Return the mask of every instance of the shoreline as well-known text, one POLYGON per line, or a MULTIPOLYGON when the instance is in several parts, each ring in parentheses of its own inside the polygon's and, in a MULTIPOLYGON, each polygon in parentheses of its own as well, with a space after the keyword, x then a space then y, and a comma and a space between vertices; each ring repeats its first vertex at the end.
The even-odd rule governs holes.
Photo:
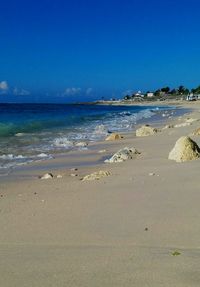
MULTIPOLYGON (((191 112, 180 117, 168 119, 161 127, 167 124, 180 124, 185 123, 188 117, 196 120, 189 125, 175 128, 163 129, 155 135, 144 137, 135 137, 134 133, 127 133, 122 140, 111 142, 102 142, 92 151, 84 151, 85 156, 94 160, 112 154, 125 146, 134 147, 141 153, 134 159, 121 163, 112 164, 106 163, 78 168, 78 171, 72 171, 68 168, 56 170, 55 175, 63 173, 63 177, 46 180, 41 180, 35 177, 33 179, 0 183, 0 225, 1 229, 0 238, 0 251, 2 255, 3 262, 0 269, 0 281, 2 286, 33 286, 42 287, 55 286, 86 287, 101 286, 110 287, 133 286, 142 287, 151 285, 156 287, 165 286, 177 286, 186 287, 199 285, 198 275, 199 271, 199 240, 200 236, 199 225, 199 171, 200 159, 182 163, 177 163, 168 159, 168 155, 178 138, 185 135, 190 135, 196 128, 200 127, 200 104, 196 103, 183 105, 191 108, 191 112), (111 175, 98 180, 84 182, 80 180, 83 176, 100 170, 109 171, 111 175), (97 153, 95 159, 95 152, 100 149, 107 149, 107 154, 97 153), (76 172, 78 176, 74 177, 69 174, 76 172), (177 256, 173 256, 174 252, 181 253, 177 256)), ((191 137, 200 147, 200 137, 196 136, 191 137)))
MULTIPOLYGON (((80 167, 83 169, 92 166, 104 164, 104 160, 112 155, 112 151, 109 147, 105 153, 99 154, 98 155, 98 151, 106 149, 111 144, 103 140, 97 140, 89 143, 88 150, 82 150, 74 149, 59 153, 51 154, 52 158, 41 160, 35 161, 14 167, 10 169, 2 169, 2 173, 0 177, 0 182, 18 181, 25 179, 32 178, 38 178, 42 172, 49 172, 53 173, 58 171, 57 170, 62 172, 62 169, 69 169, 75 167, 80 167)), ((162 126, 167 124, 167 122, 175 120, 178 116, 183 115, 189 112, 188 108, 185 107, 175 106, 173 111, 173 115, 170 116, 170 108, 164 118, 161 110, 158 110, 155 115, 149 118, 144 118, 139 121, 132 130, 127 131, 118 133, 122 134, 126 138, 130 138, 135 132, 137 128, 144 124, 148 124, 153 125, 158 128, 162 126)), ((111 146, 116 146, 124 141, 116 141, 112 142, 111 146)), ((171 107, 167 104, 157 106, 158 107, 171 107)), ((156 107, 156 103, 157 102, 153 102, 151 106, 156 107)), ((144 104, 143 106, 149 106, 144 104)))

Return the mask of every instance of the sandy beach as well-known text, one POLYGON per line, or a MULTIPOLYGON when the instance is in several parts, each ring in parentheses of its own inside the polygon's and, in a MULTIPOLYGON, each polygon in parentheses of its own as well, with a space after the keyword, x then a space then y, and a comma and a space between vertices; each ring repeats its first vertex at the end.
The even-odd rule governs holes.
POLYGON ((26 287, 65 287, 101 287, 156 286, 178 287, 199 286, 200 276, 199 270, 200 258, 200 219, 199 204, 200 200, 199 175, 200 159, 179 163, 168 159, 168 155, 180 137, 189 135, 200 147, 200 136, 191 136, 192 132, 200 126, 200 102, 189 103, 181 102, 181 106, 192 109, 191 113, 178 118, 167 119, 166 123, 159 127, 161 131, 152 136, 136 137, 134 132, 123 135, 123 139, 116 141, 102 142, 80 155, 75 152, 66 157, 54 159, 46 163, 35 164, 32 169, 15 171, 11 177, 0 181, 0 286, 7 287, 15 286, 26 287), (136 158, 120 163, 104 163, 103 159, 109 157, 123 147, 135 147, 140 153, 136 158), (82 181, 83 176, 100 170, 109 171, 110 175, 99 180, 89 181, 82 181), (186 122, 187 118, 196 119, 190 125, 174 128, 161 129, 167 124, 181 124, 186 122), (40 180, 38 176, 50 171, 55 177, 47 180, 40 180), (99 154, 98 150, 107 150, 99 154), (61 174, 62 178, 55 178, 61 174), (79 170, 70 170, 77 167, 79 170))

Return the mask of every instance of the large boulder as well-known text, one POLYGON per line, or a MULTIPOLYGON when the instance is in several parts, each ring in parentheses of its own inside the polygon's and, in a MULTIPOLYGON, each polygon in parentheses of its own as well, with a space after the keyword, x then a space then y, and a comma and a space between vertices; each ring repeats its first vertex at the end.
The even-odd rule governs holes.
POLYGON ((104 171, 100 170, 100 171, 92 173, 92 174, 87 175, 84 177, 83 177, 82 181, 87 181, 98 180, 104 177, 110 176, 110 172, 108 171, 104 171))
POLYGON ((149 125, 145 125, 140 128, 136 130, 136 135, 137 137, 141 137, 153 135, 158 132, 158 129, 151 127, 149 125))
POLYGON ((182 162, 196 159, 200 157, 200 149, 196 143, 191 138, 187 136, 182 136, 184 137, 179 138, 176 143, 174 147, 169 154, 168 159, 173 160, 174 160, 177 162, 182 162))
POLYGON ((124 137, 119 134, 115 133, 112 133, 104 140, 109 141, 113 141, 118 140, 123 138, 124 137))
POLYGON ((134 147, 132 148, 124 147, 126 148, 121 149, 116 153, 109 159, 105 160, 106 163, 114 163, 123 162, 127 160, 132 159, 138 154, 139 154, 141 153, 137 151, 134 147))

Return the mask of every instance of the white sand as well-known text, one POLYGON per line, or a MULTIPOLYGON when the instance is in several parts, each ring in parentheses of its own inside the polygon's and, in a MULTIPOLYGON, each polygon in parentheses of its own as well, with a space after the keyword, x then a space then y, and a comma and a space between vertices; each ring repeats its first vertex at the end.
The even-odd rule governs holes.
MULTIPOLYGON (((200 122, 196 121, 189 126, 179 128, 167 129, 155 135, 143 138, 137 138, 132 134, 126 135, 124 140, 113 142, 106 142, 102 147, 107 149, 107 153, 114 152, 125 146, 135 147, 142 153, 136 159, 118 164, 106 164, 78 169, 79 177, 71 177, 69 173, 75 173, 67 169, 57 170, 56 174, 64 174, 61 179, 40 180, 36 178, 11 182, 1 182, 0 187, 0 255, 0 286, 5 287, 17 286, 22 287, 65 287, 91 287, 162 286, 177 287, 200 286, 200 275, 199 271, 200 261, 200 179, 199 175, 200 159, 191 162, 179 163, 168 160, 168 155, 175 142, 180 136, 187 135, 200 126, 200 122), (98 181, 84 182, 80 181, 81 176, 100 170, 110 170, 112 175, 98 181), (171 255, 175 251, 181 252, 179 256, 171 255)), ((200 119, 200 103, 188 105, 196 108, 190 117, 200 119)), ((200 136, 191 137, 200 145, 200 136)), ((175 120, 179 123, 186 121, 187 115, 181 121, 175 120)), ((101 157, 101 153, 96 156, 101 157)))

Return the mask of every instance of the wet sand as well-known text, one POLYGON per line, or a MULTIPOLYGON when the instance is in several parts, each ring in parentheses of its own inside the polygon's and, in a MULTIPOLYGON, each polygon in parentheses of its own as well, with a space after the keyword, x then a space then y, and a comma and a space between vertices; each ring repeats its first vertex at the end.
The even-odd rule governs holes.
MULTIPOLYGON (((56 168, 40 162, 42 169, 35 169, 24 171, 19 172, 17 179, 9 182, 2 180, 0 184, 0 252, 1 256, 0 267, 0 286, 40 287, 53 286, 88 287, 99 286, 135 286, 139 287, 152 286, 182 286, 199 286, 200 278, 199 268, 200 260, 200 219, 199 204, 200 200, 199 177, 200 159, 194 161, 179 163, 168 160, 168 155, 179 136, 187 135, 200 126, 200 121, 195 121, 190 126, 168 129, 149 137, 135 137, 134 133, 125 134, 123 140, 99 143, 98 149, 107 149, 102 155, 94 150, 85 152, 83 158, 78 158, 77 162, 93 161, 94 164, 80 165, 77 172, 71 171, 69 166, 76 167, 76 157, 69 163, 69 157, 56 159, 56 168), (141 153, 136 159, 116 164, 105 164, 102 159, 126 146, 137 148, 141 153), (84 182, 79 180, 85 175, 100 170, 110 170, 111 176, 95 181, 84 182), (38 179, 38 175, 45 172, 51 172, 56 175, 60 174, 64 177, 45 180, 38 179), (71 173, 78 173, 77 177, 70 176, 71 173), (175 251, 181 254, 173 257, 175 251)), ((184 123, 187 117, 200 119, 200 102, 184 104, 193 109, 192 113, 179 119, 168 119, 169 123, 184 123)), ((200 146, 200 136, 191 136, 200 146)))

